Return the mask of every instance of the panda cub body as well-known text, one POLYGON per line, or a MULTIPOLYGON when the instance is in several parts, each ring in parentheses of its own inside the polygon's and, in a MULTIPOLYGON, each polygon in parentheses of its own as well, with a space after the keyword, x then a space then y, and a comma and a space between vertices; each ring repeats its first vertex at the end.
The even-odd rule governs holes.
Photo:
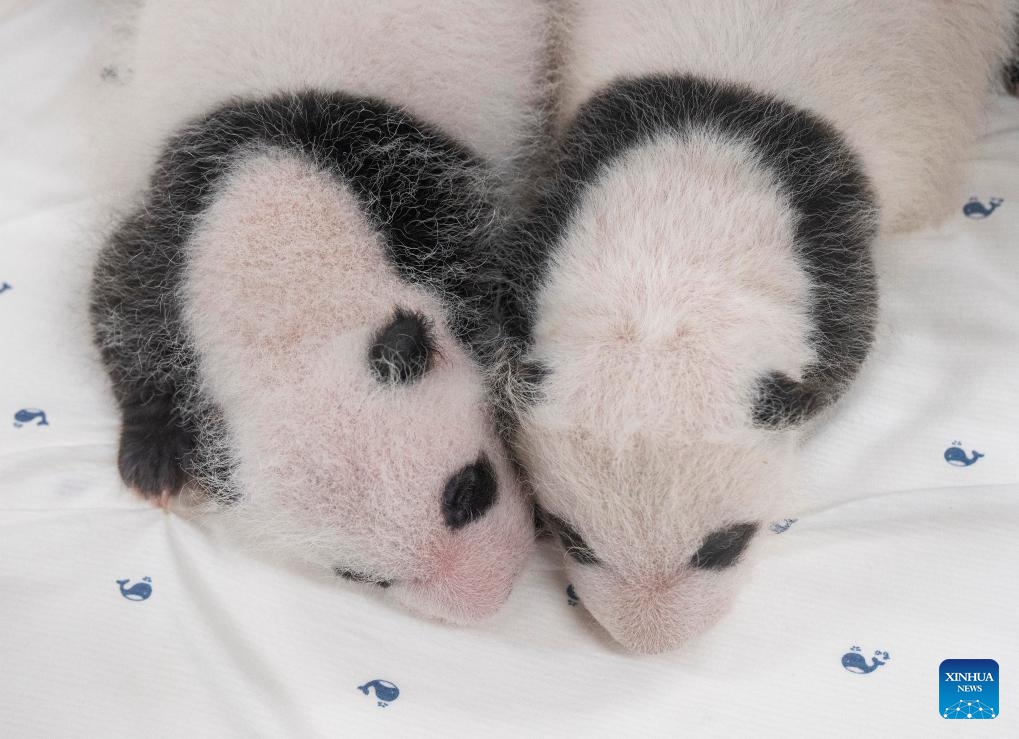
POLYGON ((515 174, 540 129, 546 15, 540 2, 499 9, 483 3, 465 13, 462 3, 391 3, 379 8, 325 1, 302 3, 151 3, 138 14, 131 80, 121 92, 116 181, 129 191, 139 186, 135 170, 150 172, 134 210, 120 222, 100 253, 93 279, 92 315, 95 334, 123 415, 119 467, 126 482, 145 496, 167 497, 190 485, 212 495, 225 523, 259 546, 358 582, 384 586, 388 597, 426 615, 464 623, 490 614, 504 601, 531 548, 531 513, 496 431, 479 357, 489 339, 484 316, 498 276, 487 251, 516 191, 515 174))
POLYGON ((877 314, 877 289, 870 251, 877 237, 929 223, 944 215, 968 145, 978 131, 985 97, 1002 64, 1012 10, 1004 1, 932 4, 924 2, 630 2, 592 1, 573 4, 563 53, 561 139, 555 173, 516 244, 520 267, 518 311, 509 324, 520 340, 522 391, 509 399, 515 415, 513 439, 541 510, 567 549, 569 577, 591 613, 623 646, 652 653, 676 646, 713 624, 732 602, 757 530, 779 513, 796 481, 797 451, 804 423, 835 402, 866 358, 877 314))

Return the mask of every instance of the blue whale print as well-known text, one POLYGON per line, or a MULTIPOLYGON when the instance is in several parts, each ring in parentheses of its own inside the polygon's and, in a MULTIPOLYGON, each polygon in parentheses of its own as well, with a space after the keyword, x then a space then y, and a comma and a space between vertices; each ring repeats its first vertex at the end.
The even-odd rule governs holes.
POLYGON ((963 206, 963 212, 966 217, 973 219, 981 219, 989 217, 1003 202, 1003 198, 993 197, 989 199, 989 206, 985 206, 978 198, 974 196, 963 206))
POLYGON ((770 523, 768 528, 773 532, 778 534, 783 533, 789 529, 792 525, 799 520, 796 518, 786 518, 770 523))
POLYGON ((140 581, 129 588, 125 588, 130 581, 127 579, 115 581, 120 588, 122 596, 126 599, 134 601, 143 601, 148 599, 152 595, 151 578, 146 576, 140 581))
POLYGON ((11 285, 5 281, 1 284, 0 285, 0 294, 12 289, 11 285))
POLYGON ((850 651, 844 654, 841 659, 842 666, 848 671, 857 674, 866 674, 874 671, 879 667, 885 664, 890 658, 888 652, 880 650, 876 650, 869 665, 866 659, 862 654, 859 646, 853 646, 850 651))
POLYGON ((38 421, 35 426, 47 426, 49 425, 45 412, 39 409, 26 408, 18 411, 14 414, 14 427, 20 427, 33 421, 38 421))
POLYGON ((394 684, 388 681, 379 679, 378 678, 356 688, 366 695, 369 695, 369 690, 374 690, 375 695, 378 707, 385 707, 398 698, 400 693, 399 688, 394 684))
POLYGON ((984 457, 985 455, 975 450, 972 451, 972 456, 968 457, 964 449, 961 447, 960 442, 953 442, 953 445, 946 449, 944 453, 944 458, 946 462, 954 466, 967 467, 973 464, 979 459, 984 457))

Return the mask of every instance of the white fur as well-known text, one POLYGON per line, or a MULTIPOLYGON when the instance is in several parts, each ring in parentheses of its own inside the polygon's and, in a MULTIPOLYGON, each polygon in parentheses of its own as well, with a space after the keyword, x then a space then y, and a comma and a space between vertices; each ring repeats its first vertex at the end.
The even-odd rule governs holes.
POLYGON ((894 0, 715 0, 709 3, 698 0, 585 0, 571 4, 562 71, 562 124, 593 92, 617 77, 662 72, 690 73, 716 80, 744 83, 830 119, 859 152, 878 193, 884 227, 893 230, 916 227, 945 216, 959 176, 959 167, 982 124, 985 97, 992 79, 997 79, 1007 53, 1017 10, 1016 0, 894 0))
POLYGON ((138 16, 135 52, 123 54, 120 64, 129 69, 130 88, 108 115, 108 124, 116 133, 120 163, 117 186, 137 186, 154 161, 165 138, 185 122, 203 114, 230 97, 259 97, 285 90, 315 88, 383 98, 432 123, 492 161, 502 171, 515 174, 531 157, 542 130, 542 110, 548 96, 548 51, 551 17, 548 0, 524 0, 507 5, 478 0, 388 0, 371 4, 352 0, 215 0, 160 0, 147 3, 138 16))
POLYGON ((208 391, 225 413, 240 466, 236 479, 245 496, 233 512, 234 524, 263 545, 329 568, 339 566, 394 581, 390 595, 426 613, 464 622, 489 613, 501 603, 523 563, 531 537, 528 510, 495 433, 478 369, 445 328, 443 306, 428 291, 402 281, 378 256, 384 247, 353 195, 300 157, 285 153, 256 154, 238 163, 198 228, 192 243, 185 300, 208 391), (420 381, 409 386, 382 386, 367 369, 366 359, 373 333, 390 319, 395 304, 433 319, 441 358, 420 381), (452 473, 475 461, 482 450, 494 462, 500 482, 500 502, 482 518, 459 531, 449 531, 440 518, 439 494, 452 473))
MULTIPOLYGON (((796 485, 796 450, 801 431, 755 429, 749 409, 754 378, 777 369, 796 379, 814 355, 807 341, 812 285, 792 254, 794 220, 788 205, 751 150, 707 129, 681 140, 666 136, 631 150, 596 177, 566 229, 535 299, 533 341, 528 358, 547 366, 541 401, 523 408, 516 440, 540 505, 577 529, 603 564, 583 565, 566 558, 569 575, 589 611, 624 645, 637 651, 659 651, 680 644, 713 623, 729 605, 746 566, 719 571, 696 570, 688 562, 708 533, 743 521, 765 525, 796 485)), ((857 150, 877 191, 882 227, 891 232, 940 218, 968 145, 978 130, 985 92, 1004 52, 1009 23, 1006 2, 737 1, 589 0, 572 4, 563 56, 562 129, 586 99, 617 77, 684 72, 750 86, 829 118, 857 150)))

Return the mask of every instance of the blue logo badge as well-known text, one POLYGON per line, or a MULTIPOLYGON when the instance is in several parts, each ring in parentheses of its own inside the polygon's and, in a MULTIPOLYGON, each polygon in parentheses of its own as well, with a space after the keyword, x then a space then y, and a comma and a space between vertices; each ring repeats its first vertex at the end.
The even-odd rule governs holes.
POLYGON ((951 446, 944 451, 944 458, 946 462, 954 466, 967 467, 973 464, 979 459, 984 457, 985 455, 975 450, 972 451, 972 456, 968 456, 965 450, 961 446, 961 442, 957 441, 953 441, 951 446))
POLYGON ((990 659, 947 659, 942 662, 939 668, 940 699, 939 703, 941 716, 946 719, 995 719, 999 712, 998 663, 990 659))
POLYGON ((841 664, 847 671, 858 674, 866 674, 874 671, 889 661, 890 657, 888 652, 881 650, 876 650, 869 664, 863 655, 860 646, 852 646, 849 652, 845 653, 841 659, 841 664))
POLYGON ((116 581, 124 598, 133 601, 143 601, 148 599, 152 595, 151 578, 146 576, 139 582, 128 588, 126 587, 130 580, 126 579, 116 581))
POLYGON ((49 425, 45 412, 39 409, 29 408, 18 410, 14 415, 14 426, 19 428, 34 421, 38 421, 33 425, 40 426, 47 426, 49 425))
POLYGON ((963 212, 966 217, 974 219, 981 219, 989 217, 1003 202, 1003 199, 999 197, 993 197, 989 199, 989 205, 985 206, 978 198, 974 196, 969 199, 967 203, 963 206, 963 212))
POLYGON ((569 606, 576 606, 580 600, 572 584, 569 584, 566 589, 566 593, 569 606))
POLYGON ((796 518, 785 518, 781 520, 773 522, 769 525, 769 529, 773 532, 778 534, 783 533, 789 529, 792 525, 799 520, 796 518))
POLYGON ((378 678, 356 688, 366 695, 369 695, 369 690, 373 690, 379 707, 385 707, 398 698, 400 694, 399 688, 394 684, 388 681, 379 679, 378 678))

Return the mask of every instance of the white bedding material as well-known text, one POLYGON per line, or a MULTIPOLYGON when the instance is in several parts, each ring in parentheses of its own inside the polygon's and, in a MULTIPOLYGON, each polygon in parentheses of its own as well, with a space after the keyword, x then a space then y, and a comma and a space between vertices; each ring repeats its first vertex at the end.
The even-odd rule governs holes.
POLYGON ((89 247, 98 216, 83 168, 85 141, 70 106, 79 80, 101 72, 88 55, 98 26, 91 4, 66 1, 21 3, 0 14, 0 368, 0 661, 0 736, 328 736, 406 734, 572 735, 955 736, 961 729, 938 715, 938 665, 945 658, 995 658, 1001 666, 1000 716, 979 731, 990 736, 1019 736, 1019 312, 1019 99, 998 100, 955 214, 941 228, 878 245, 885 304, 874 356, 837 414, 810 442, 806 456, 804 500, 785 533, 765 532, 763 560, 730 616, 707 636, 677 653, 639 658, 620 652, 567 595, 555 552, 543 547, 500 616, 476 628, 454 628, 418 620, 361 588, 294 572, 233 549, 209 521, 200 525, 141 504, 121 487, 114 465, 118 421, 106 381, 90 348, 83 311, 89 247), (848 672, 840 661, 853 645, 869 660, 876 650, 889 652, 887 663, 865 675, 848 672), (1002 203, 986 218, 966 218, 962 208, 969 196, 1002 203), (385 701, 387 683, 357 690, 374 679, 398 685, 399 696, 385 701))

